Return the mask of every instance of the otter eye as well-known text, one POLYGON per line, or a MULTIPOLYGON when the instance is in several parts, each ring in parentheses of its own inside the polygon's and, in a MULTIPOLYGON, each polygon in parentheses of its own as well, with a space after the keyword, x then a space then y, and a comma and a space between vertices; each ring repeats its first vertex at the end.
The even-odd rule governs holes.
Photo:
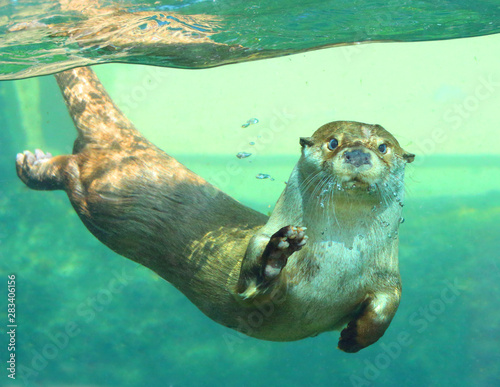
POLYGON ((382 153, 386 153, 387 149, 387 145, 385 144, 381 144, 380 146, 379 144, 378 150, 382 153))
POLYGON ((329 141, 328 146, 328 147, 330 150, 334 150, 338 145, 338 140, 334 138, 333 138, 329 141))

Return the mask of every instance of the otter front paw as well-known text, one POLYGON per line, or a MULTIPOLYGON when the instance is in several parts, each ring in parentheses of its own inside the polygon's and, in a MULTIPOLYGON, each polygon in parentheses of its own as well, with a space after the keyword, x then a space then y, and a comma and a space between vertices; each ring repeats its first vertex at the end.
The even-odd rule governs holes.
POLYGON ((359 336, 356 320, 355 320, 348 323, 347 327, 342 330, 340 338, 338 344, 338 348, 343 351, 349 353, 354 353, 360 350, 366 346, 358 342, 358 334, 359 336))
POLYGON ((254 236, 250 242, 243 261, 237 288, 237 293, 240 300, 255 300, 256 298, 269 297, 279 286, 279 275, 287 263, 289 257, 295 252, 301 249, 306 243, 308 237, 305 234, 306 227, 285 226, 279 230, 270 237, 265 234, 259 234, 254 236))
POLYGON ((394 288, 388 289, 384 292, 378 292, 368 297, 361 303, 359 313, 354 319, 349 322, 346 328, 342 330, 338 346, 339 349, 345 352, 352 353, 356 352, 374 343, 381 338, 388 327, 398 308, 401 291, 400 283, 394 288))
POLYGON ((300 250, 306 243, 308 237, 305 234, 306 227, 285 226, 272 236, 264 251, 262 258, 262 278, 264 283, 270 282, 279 275, 286 264, 290 256, 296 251, 300 250))

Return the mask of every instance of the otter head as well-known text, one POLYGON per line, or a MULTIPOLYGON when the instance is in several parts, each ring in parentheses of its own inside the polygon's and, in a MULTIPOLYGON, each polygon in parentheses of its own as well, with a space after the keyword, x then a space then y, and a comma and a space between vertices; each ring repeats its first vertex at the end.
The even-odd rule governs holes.
POLYGON ((396 194, 403 188, 404 166, 414 160, 415 155, 403 150, 396 139, 390 133, 380 126, 348 121, 335 121, 322 126, 310 137, 304 137, 299 140, 302 147, 302 157, 301 174, 316 175, 321 179, 327 179, 333 188, 339 191, 364 191, 372 193, 377 191, 396 194))

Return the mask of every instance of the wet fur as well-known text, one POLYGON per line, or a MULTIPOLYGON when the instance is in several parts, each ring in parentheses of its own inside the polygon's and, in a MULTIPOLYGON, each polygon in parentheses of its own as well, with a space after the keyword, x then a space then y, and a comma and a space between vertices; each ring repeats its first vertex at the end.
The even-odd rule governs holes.
POLYGON ((401 288, 397 259, 397 235, 403 197, 404 166, 413 156, 403 151, 395 139, 381 127, 352 122, 338 122, 325 125, 311 137, 301 140, 302 154, 270 218, 242 205, 189 170, 145 139, 113 103, 92 71, 84 67, 57 74, 57 79, 78 132, 73 154, 53 157, 37 152, 34 156, 27 151, 17 157, 18 176, 32 189, 64 189, 74 208, 90 231, 114 251, 153 270, 180 290, 202 311, 217 322, 257 338, 279 341, 297 340, 348 325, 343 332, 339 346, 345 351, 354 352, 376 341, 384 332, 397 309, 401 288), (332 135, 342 136, 342 148, 361 147, 373 150, 381 139, 391 144, 392 157, 381 158, 374 176, 384 176, 369 194, 366 189, 336 189, 340 182, 331 168, 331 162, 341 150, 325 153, 325 144, 332 135), (308 240, 304 247, 288 248, 277 242, 266 250, 273 234, 287 226, 306 226, 308 240), (277 277, 263 279, 257 273, 265 273, 263 265, 273 261, 263 255, 284 256, 283 267, 277 277), (387 238, 388 229, 395 237, 387 238))
MULTIPOLYGON (((307 227, 308 242, 302 250, 296 253, 283 270, 282 275, 286 280, 290 299, 289 318, 291 327, 306 336, 318 331, 341 328, 348 322, 369 314, 370 308, 376 308, 379 299, 386 304, 379 312, 377 317, 381 322, 373 334, 382 335, 398 308, 401 286, 398 266, 398 232, 404 195, 404 169, 407 162, 411 162, 414 156, 404 151, 392 135, 379 126, 350 122, 334 122, 319 128, 313 136, 302 140, 302 154, 268 222, 250 242, 258 244, 275 230, 288 224, 295 224, 307 227), (334 165, 342 162, 341 153, 354 148, 361 148, 371 153, 375 167, 369 170, 367 174, 373 181, 371 191, 360 182, 360 187, 347 187, 341 176, 341 170, 335 171, 334 165), (340 146, 331 152, 325 146, 334 136, 339 140, 340 146), (391 154, 381 155, 376 150, 381 143, 389 144, 391 154)), ((370 344, 381 336, 365 338, 364 344, 349 344, 358 349, 370 344)), ((243 264, 251 266, 254 257, 247 257, 243 264)), ((240 290, 245 288, 240 281, 240 290)))

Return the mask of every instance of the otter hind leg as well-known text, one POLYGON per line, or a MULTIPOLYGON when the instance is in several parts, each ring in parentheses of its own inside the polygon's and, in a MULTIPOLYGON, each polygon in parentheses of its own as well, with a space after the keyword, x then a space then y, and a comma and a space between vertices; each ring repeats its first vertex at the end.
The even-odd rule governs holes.
POLYGON ((305 234, 306 227, 285 226, 269 237, 258 235, 251 241, 243 262, 238 285, 238 293, 242 299, 254 298, 260 295, 269 294, 277 281, 280 273, 286 265, 289 257, 304 246, 308 238, 305 234))
POLYGON ((377 293, 366 298, 361 305, 360 310, 355 319, 351 320, 341 333, 338 345, 339 349, 345 352, 354 353, 376 342, 384 334, 395 314, 399 304, 400 294, 400 290, 396 289, 393 293, 377 293))
POLYGON ((16 170, 19 177, 29 188, 37 190, 57 190, 65 188, 65 176, 64 172, 68 164, 70 156, 58 156, 54 157, 49 153, 45 153, 37 148, 34 154, 28 150, 16 155, 16 170))

